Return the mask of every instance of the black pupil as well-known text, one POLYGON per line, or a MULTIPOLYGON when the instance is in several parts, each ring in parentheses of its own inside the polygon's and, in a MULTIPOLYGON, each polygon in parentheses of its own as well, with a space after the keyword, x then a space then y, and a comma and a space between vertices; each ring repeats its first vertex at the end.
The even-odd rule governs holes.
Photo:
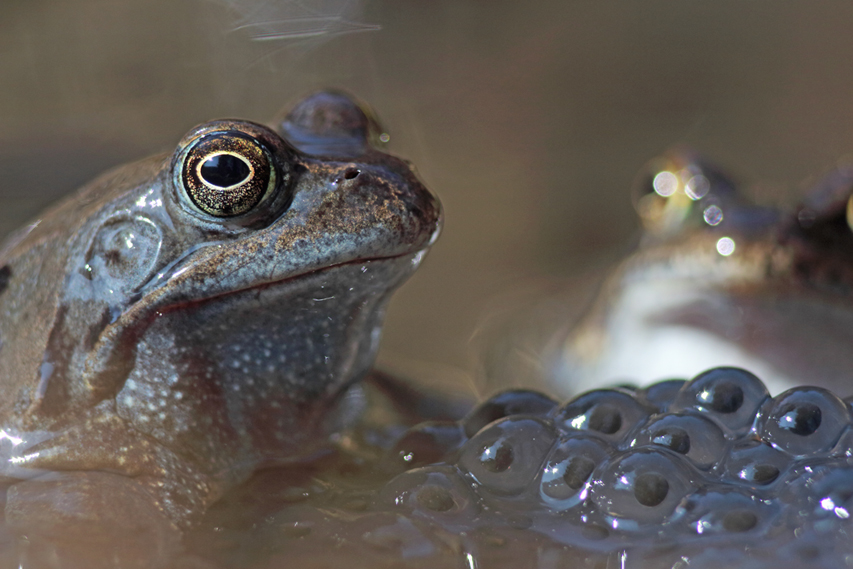
POLYGON ((780 473, 779 469, 772 465, 760 464, 754 467, 751 474, 751 479, 756 482, 763 484, 770 483, 778 477, 780 473))
POLYGON ((453 508, 455 503, 451 494, 447 489, 436 486, 426 486, 418 492, 416 497, 418 504, 427 509, 438 512, 445 512, 453 508))
POLYGON ((511 447, 501 440, 499 440, 494 443, 484 448, 480 459, 483 466, 489 471, 493 473, 500 473, 506 471, 511 466, 514 459, 514 454, 511 447))
POLYGON ((690 449, 690 439, 688 434, 682 429, 675 427, 670 427, 659 430, 653 434, 652 442, 659 445, 669 448, 674 451, 686 455, 690 449))
POLYGON ((614 434, 622 427, 622 418, 620 412, 613 406, 606 404, 602 404, 595 407, 589 417, 589 425, 590 429, 606 434, 614 434))
POLYGON ((798 405, 790 404, 784 406, 781 410, 781 416, 778 421, 779 427, 800 436, 808 436, 816 432, 820 426, 822 418, 821 410, 818 406, 808 403, 803 403, 798 405))
POLYGON ((747 531, 753 528, 757 525, 758 519, 752 512, 744 511, 734 511, 726 514, 723 520, 723 526, 726 531, 733 532, 742 532, 747 531))
POLYGON ((567 485, 577 491, 586 481, 592 473, 595 467, 595 462, 589 458, 581 456, 573 458, 566 468, 563 478, 567 485))
POLYGON ((652 507, 659 505, 666 499, 668 493, 669 487, 667 480, 659 474, 655 473, 646 473, 638 475, 635 481, 634 491, 635 497, 639 503, 645 506, 652 507))
POLYGON ((225 188, 236 185, 246 180, 250 173, 250 167, 245 161, 235 156, 228 154, 219 154, 207 159, 200 167, 200 174, 206 183, 215 186, 225 188))
POLYGON ((744 395, 743 391, 738 385, 727 382, 722 382, 714 387, 711 392, 711 398, 710 405, 713 410, 719 413, 727 414, 736 412, 742 405, 744 401, 744 395))

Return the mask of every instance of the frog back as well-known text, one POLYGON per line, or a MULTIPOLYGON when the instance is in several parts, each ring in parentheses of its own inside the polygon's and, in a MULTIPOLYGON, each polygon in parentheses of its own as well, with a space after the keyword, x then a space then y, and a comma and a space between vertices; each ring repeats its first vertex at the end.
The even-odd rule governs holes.
POLYGON ((68 376, 73 363, 80 364, 86 350, 93 346, 105 318, 102 309, 92 302, 81 302, 79 291, 72 290, 85 268, 87 252, 103 218, 121 210, 120 202, 136 189, 149 186, 163 163, 163 157, 153 157, 106 173, 45 212, 26 226, 9 236, 0 251, 0 391, 8 395, 0 401, 0 422, 7 424, 14 417, 24 424, 58 415, 72 399, 89 399, 93 396, 86 385, 73 383, 68 376))

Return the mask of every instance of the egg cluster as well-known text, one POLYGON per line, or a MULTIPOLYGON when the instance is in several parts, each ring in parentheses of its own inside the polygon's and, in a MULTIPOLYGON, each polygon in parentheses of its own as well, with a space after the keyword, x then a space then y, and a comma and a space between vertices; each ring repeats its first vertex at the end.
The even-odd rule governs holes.
POLYGON ((728 566, 759 567, 773 559, 812 566, 853 566, 853 428, 850 404, 825 389, 801 386, 771 398, 762 381, 747 371, 734 368, 715 368, 689 381, 667 380, 639 390, 628 387, 590 391, 562 405, 539 392, 518 390, 501 393, 481 404, 460 422, 427 422, 411 428, 388 454, 385 462, 404 471, 382 487, 376 505, 451 532, 468 532, 485 527, 508 527, 541 534, 551 541, 604 553, 642 551, 680 559, 707 558, 710 564, 733 556, 728 566))

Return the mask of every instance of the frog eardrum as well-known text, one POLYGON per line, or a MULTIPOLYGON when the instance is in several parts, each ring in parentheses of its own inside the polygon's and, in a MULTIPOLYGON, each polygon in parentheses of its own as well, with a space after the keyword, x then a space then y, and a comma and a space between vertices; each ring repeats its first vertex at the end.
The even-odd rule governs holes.
POLYGON ((180 159, 180 182, 192 204, 202 212, 217 217, 234 217, 248 213, 274 191, 280 179, 270 153, 258 140, 238 130, 207 133, 190 145, 180 159))
POLYGON ((156 155, 109 172, 41 215, 0 247, 0 477, 3 498, 0 508, 0 567, 8 534, 27 537, 27 567, 52 567, 56 550, 63 567, 162 567, 178 548, 182 532, 195 526, 211 504, 267 466, 313 460, 333 435, 357 421, 362 402, 350 393, 367 373, 376 356, 385 309, 393 291, 415 271, 441 226, 441 205, 405 162, 372 145, 379 127, 358 101, 342 92, 318 92, 303 99, 270 127, 244 120, 216 119, 190 129, 171 155, 156 155), (51 559, 32 561, 30 553, 40 551, 51 559), (38 477, 45 472, 62 473, 47 480, 38 477))

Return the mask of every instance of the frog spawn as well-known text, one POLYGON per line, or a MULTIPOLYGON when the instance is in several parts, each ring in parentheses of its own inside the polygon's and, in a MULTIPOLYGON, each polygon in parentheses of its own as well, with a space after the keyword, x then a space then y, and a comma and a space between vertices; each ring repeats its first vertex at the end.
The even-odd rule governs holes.
POLYGON ((521 529, 537 533, 562 546, 592 552, 604 559, 626 555, 657 565, 692 559, 692 566, 711 566, 726 558, 727 566, 759 567, 783 561, 830 567, 853 566, 850 543, 853 532, 853 432, 850 405, 825 389, 799 387, 771 398, 760 380, 748 372, 734 368, 716 368, 688 381, 667 381, 639 390, 621 388, 590 391, 558 407, 543 395, 528 391, 504 392, 483 403, 457 425, 414 427, 391 452, 392 457, 426 455, 405 443, 416 432, 425 441, 433 464, 415 461, 381 490, 374 508, 398 512, 427 524, 429 531, 474 532, 521 529), (484 416, 494 420, 483 426, 484 416))

